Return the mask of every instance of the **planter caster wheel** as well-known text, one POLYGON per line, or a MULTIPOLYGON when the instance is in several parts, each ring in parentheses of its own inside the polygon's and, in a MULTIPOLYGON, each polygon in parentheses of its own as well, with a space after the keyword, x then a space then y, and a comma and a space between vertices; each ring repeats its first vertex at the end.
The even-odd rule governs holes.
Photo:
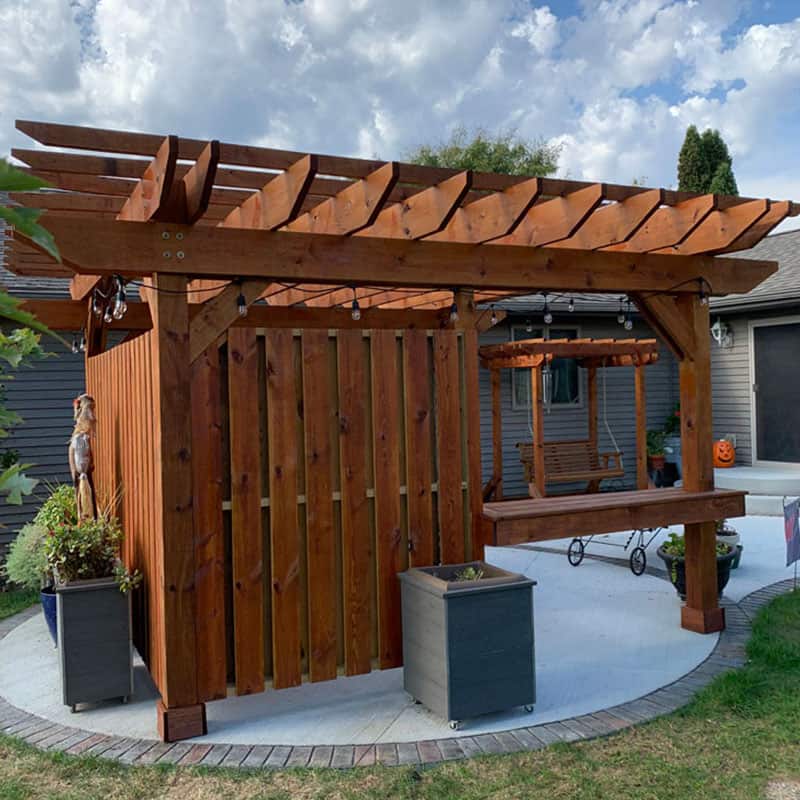
POLYGON ((451 720, 449 723, 449 728, 454 731, 455 731, 459 730, 461 726, 461 722, 458 720, 451 720))
POLYGON ((70 707, 70 713, 74 714, 77 713, 77 704, 72 704, 70 707))
POLYGON ((567 554, 568 560, 571 565, 575 567, 579 566, 584 557, 585 548, 581 538, 574 538, 570 543, 567 554))
POLYGON ((122 697, 121 698, 121 703, 124 704, 124 705, 129 703, 129 696, 124 696, 122 697))
POLYGON ((646 568, 647 562, 646 553, 643 547, 635 547, 631 553, 629 560, 630 571, 635 575, 639 576, 643 574, 646 568))
POLYGON ((525 705, 524 708, 525 712, 529 714, 533 712, 535 706, 531 705, 525 705))

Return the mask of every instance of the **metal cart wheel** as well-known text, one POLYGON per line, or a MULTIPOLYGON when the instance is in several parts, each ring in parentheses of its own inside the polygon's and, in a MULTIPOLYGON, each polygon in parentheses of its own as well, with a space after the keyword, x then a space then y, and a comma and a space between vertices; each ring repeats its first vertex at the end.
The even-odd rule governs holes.
POLYGON ((525 712, 528 713, 532 713, 533 711, 533 705, 525 705, 524 708, 525 712))
POLYGON ((636 546, 632 551, 630 555, 629 562, 630 569, 634 575, 639 576, 643 574, 646 568, 647 562, 646 553, 644 548, 640 546, 636 546))
POLYGON ((461 723, 459 720, 452 720, 449 722, 449 726, 451 730, 456 731, 460 729, 461 723))
POLYGON ((574 538, 569 545, 567 556, 570 564, 575 567, 579 566, 584 557, 585 548, 581 538, 574 538))

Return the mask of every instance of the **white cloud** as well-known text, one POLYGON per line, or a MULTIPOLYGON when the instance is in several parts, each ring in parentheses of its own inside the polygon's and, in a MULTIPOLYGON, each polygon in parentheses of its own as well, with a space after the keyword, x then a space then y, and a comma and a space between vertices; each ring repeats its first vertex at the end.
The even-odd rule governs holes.
POLYGON ((456 126, 518 129, 521 135, 547 138, 563 145, 561 172, 573 177, 625 182, 645 175, 652 184, 673 185, 677 152, 687 123, 720 128, 731 147, 742 192, 800 197, 800 156, 791 145, 800 127, 800 21, 741 28, 740 16, 748 0, 584 0, 577 16, 559 16, 559 4, 520 0, 290 0, 224 0, 217 3, 175 0, 41 0, 35 4, 0 1, 0 150, 29 143, 12 129, 13 116, 220 138, 304 150, 396 158, 419 143, 441 140, 456 126))

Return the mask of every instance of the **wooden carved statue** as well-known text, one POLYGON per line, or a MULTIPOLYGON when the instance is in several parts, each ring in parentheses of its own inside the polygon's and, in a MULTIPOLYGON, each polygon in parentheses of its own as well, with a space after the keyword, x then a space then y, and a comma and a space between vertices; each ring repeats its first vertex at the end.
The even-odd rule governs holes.
POLYGON ((73 402, 75 424, 69 445, 69 462, 75 493, 79 519, 95 519, 97 515, 97 507, 93 476, 94 466, 92 446, 95 435, 95 401, 89 394, 81 394, 73 402))

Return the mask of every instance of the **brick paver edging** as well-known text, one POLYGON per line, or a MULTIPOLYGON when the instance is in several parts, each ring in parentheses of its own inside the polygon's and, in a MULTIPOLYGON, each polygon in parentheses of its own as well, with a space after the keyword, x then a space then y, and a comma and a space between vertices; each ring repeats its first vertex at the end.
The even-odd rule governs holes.
MULTIPOLYGON (((754 614, 775 597, 792 589, 793 581, 788 579, 757 590, 736 604, 723 601, 726 612, 726 627, 710 656, 693 670, 675 682, 637 699, 596 712, 555 722, 495 733, 425 741, 368 745, 341 745, 291 746, 170 743, 100 734, 60 725, 18 709, 0 697, 0 732, 16 737, 43 750, 60 751, 75 755, 94 755, 128 764, 146 765, 159 763, 247 768, 329 767, 344 768, 377 764, 392 765, 420 765, 487 754, 508 753, 541 749, 555 742, 571 742, 609 735, 676 710, 689 702, 697 692, 721 673, 745 665, 745 650, 754 614)), ((0 623, 0 639, 39 611, 34 607, 0 623)))

